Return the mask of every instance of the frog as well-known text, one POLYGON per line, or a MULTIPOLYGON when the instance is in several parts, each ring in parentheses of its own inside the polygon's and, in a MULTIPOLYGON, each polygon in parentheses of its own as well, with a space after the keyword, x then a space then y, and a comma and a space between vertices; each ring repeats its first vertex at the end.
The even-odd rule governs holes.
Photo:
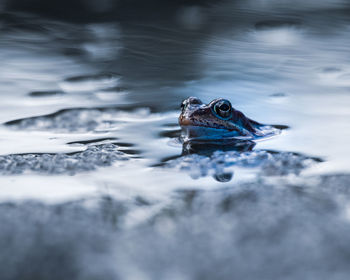
POLYGON ((262 124, 248 117, 234 108, 229 100, 222 98, 218 98, 213 100, 207 104, 203 103, 199 98, 193 96, 184 100, 181 104, 181 112, 178 121, 182 129, 182 136, 185 142, 189 140, 194 141, 234 141, 238 140, 253 141, 279 134, 281 130, 278 126, 262 124))
POLYGON ((260 175, 271 176, 280 176, 288 174, 299 174, 303 169, 308 167, 315 163, 323 162, 322 158, 312 157, 295 152, 272 150, 256 149, 257 142, 261 140, 266 140, 279 134, 285 129, 290 128, 285 125, 266 124, 253 120, 234 108, 229 100, 222 98, 217 98, 206 104, 196 97, 190 97, 181 102, 181 112, 178 119, 181 130, 182 151, 181 156, 171 159, 168 164, 171 166, 186 170, 196 179, 211 174, 215 180, 223 183, 228 182, 233 178, 235 167, 244 168, 254 168, 258 171, 260 175))

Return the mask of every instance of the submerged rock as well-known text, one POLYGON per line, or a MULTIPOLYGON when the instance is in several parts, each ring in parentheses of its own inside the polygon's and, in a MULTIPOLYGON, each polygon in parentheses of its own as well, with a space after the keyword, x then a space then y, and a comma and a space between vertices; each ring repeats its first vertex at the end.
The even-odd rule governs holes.
POLYGON ((0 174, 4 174, 8 175, 15 174, 19 174, 30 171, 35 172, 53 174, 62 174, 64 173, 72 175, 78 172, 91 171, 99 167, 108 166, 112 165, 115 161, 126 160, 128 159, 123 152, 119 151, 117 145, 113 144, 104 144, 100 145, 96 145, 88 146, 85 151, 71 154, 24 154, 0 156, 0 174))
POLYGON ((11 120, 3 124, 7 127, 16 130, 47 131, 60 132, 97 132, 114 130, 116 126, 127 123, 130 120, 143 120, 146 118, 151 117, 150 111, 146 108, 137 109, 120 106, 124 109, 116 108, 79 108, 63 109, 51 114, 44 115, 11 120))
MULTIPOLYGON (((38 130, 50 130, 62 132, 86 132, 95 130, 99 126, 103 125, 104 121, 103 118, 110 114, 107 113, 103 114, 99 110, 93 109, 71 109, 67 110, 62 110, 58 112, 52 114, 41 116, 26 118, 10 121, 4 124, 8 127, 15 129, 38 130)), ((109 125, 112 121, 108 121, 109 125)))
POLYGON ((195 154, 185 156, 168 162, 166 166, 169 168, 176 168, 188 172, 192 178, 197 178, 211 175, 219 181, 226 182, 232 178, 234 167, 253 168, 258 168, 257 174, 261 175, 272 176, 279 176, 291 174, 299 174, 304 169, 311 166, 311 165, 321 161, 319 158, 311 158, 303 155, 290 152, 275 152, 259 150, 255 151, 244 152, 232 151, 216 151, 211 155, 207 156, 195 154))

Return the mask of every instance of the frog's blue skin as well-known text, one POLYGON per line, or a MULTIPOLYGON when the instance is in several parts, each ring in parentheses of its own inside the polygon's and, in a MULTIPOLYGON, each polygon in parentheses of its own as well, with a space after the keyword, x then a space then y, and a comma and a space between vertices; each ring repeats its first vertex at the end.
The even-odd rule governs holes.
POLYGON ((279 134, 280 130, 268 125, 261 124, 247 117, 242 113, 234 109, 229 101, 221 98, 213 100, 209 104, 205 104, 199 99, 195 97, 189 97, 182 102, 181 106, 182 110, 179 119, 179 123, 182 128, 182 137, 184 141, 211 142, 211 144, 215 142, 221 143, 237 143, 237 141, 253 141, 279 134))

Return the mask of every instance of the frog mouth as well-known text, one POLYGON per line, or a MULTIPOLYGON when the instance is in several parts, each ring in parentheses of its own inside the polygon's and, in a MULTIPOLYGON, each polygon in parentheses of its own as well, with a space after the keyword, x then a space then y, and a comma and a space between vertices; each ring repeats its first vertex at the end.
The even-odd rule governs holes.
POLYGON ((183 126, 182 129, 181 139, 184 141, 203 141, 207 142, 218 141, 223 141, 231 139, 244 140, 253 140, 255 136, 251 135, 243 135, 237 131, 230 131, 226 129, 214 128, 210 127, 196 126, 190 125, 192 126, 183 126))

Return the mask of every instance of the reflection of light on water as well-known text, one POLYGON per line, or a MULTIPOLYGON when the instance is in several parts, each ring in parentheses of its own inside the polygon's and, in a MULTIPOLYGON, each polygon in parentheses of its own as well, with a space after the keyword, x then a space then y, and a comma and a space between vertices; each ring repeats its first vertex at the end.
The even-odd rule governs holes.
POLYGON ((12 200, 30 200, 34 199, 44 201, 47 203, 58 203, 70 200, 78 199, 82 197, 95 195, 99 188, 93 183, 86 180, 81 180, 80 176, 75 177, 67 176, 59 176, 27 175, 22 175, 20 176, 0 176, 0 184, 2 187, 0 194, 0 202, 12 200))
POLYGON ((301 31, 294 28, 276 28, 272 29, 255 31, 251 34, 258 42, 272 45, 273 46, 279 46, 281 47, 296 44, 302 44, 301 39, 302 41, 302 33, 301 31))
POLYGON ((276 104, 281 104, 285 103, 289 101, 289 96, 287 94, 281 93, 276 93, 274 94, 270 94, 268 100, 267 98, 267 102, 273 103, 276 104))
POLYGON ((317 9, 334 8, 341 8, 348 2, 345 0, 310 0, 306 1, 302 0, 294 0, 292 6, 290 0, 250 0, 246 1, 243 1, 240 5, 245 8, 249 7, 253 10, 257 9, 260 10, 268 10, 269 12, 272 10, 277 11, 280 9, 286 8, 289 10, 317 9))
POLYGON ((328 87, 333 86, 347 87, 350 86, 350 65, 343 65, 344 66, 343 68, 335 67, 326 67, 322 69, 319 69, 319 70, 315 75, 319 82, 321 84, 328 87))
POLYGON ((120 76, 110 73, 106 73, 108 74, 103 74, 93 75, 74 77, 66 79, 59 84, 60 88, 64 91, 69 92, 91 92, 103 89, 107 89, 115 87, 119 84, 120 76))
MULTIPOLYGON (((115 30, 102 27, 81 27, 82 37, 63 32, 59 40, 49 43, 38 36, 29 44, 27 35, 17 46, 21 51, 14 52, 0 40, 0 60, 6 71, 0 71, 0 121, 4 122, 18 118, 26 118, 22 121, 12 122, 0 130, 0 153, 50 151, 54 153, 85 150, 89 139, 100 137, 113 141, 129 160, 122 163, 116 160, 91 172, 80 171, 73 176, 63 175, 28 174, 0 176, 0 201, 16 201, 3 204, 0 220, 5 222, 1 232, 6 240, 15 240, 2 250, 11 272, 19 265, 32 271, 33 260, 45 260, 45 266, 36 271, 51 275, 45 267, 59 267, 63 258, 70 263, 62 272, 70 270, 80 278, 99 275, 99 279, 111 278, 146 279, 196 279, 204 275, 211 279, 222 278, 255 279, 288 273, 289 279, 302 279, 305 273, 316 279, 330 279, 335 275, 347 280, 349 244, 347 233, 350 213, 348 189, 349 175, 343 180, 337 176, 325 184, 321 174, 349 172, 349 90, 347 81, 349 70, 349 33, 321 35, 300 25, 298 29, 281 27, 252 31, 254 23, 250 22, 246 29, 241 27, 244 21, 233 19, 240 26, 231 32, 222 27, 230 18, 226 16, 218 26, 211 20, 209 30, 204 30, 198 10, 191 8, 182 15, 182 30, 159 26, 146 36, 129 33, 134 39, 111 35, 115 30), (159 165, 177 158, 182 164, 187 163, 181 155, 182 147, 175 139, 179 128, 176 122, 179 113, 176 109, 184 95, 195 95, 207 102, 220 96, 230 99, 234 107, 257 121, 291 126, 279 136, 257 144, 256 149, 268 149, 268 160, 275 154, 280 160, 263 167, 269 175, 261 174, 262 168, 247 169, 247 163, 254 164, 255 156, 249 152, 239 165, 225 166, 221 155, 232 165, 237 158, 223 151, 217 158, 217 164, 207 158, 202 159, 216 170, 220 163, 218 173, 208 170, 201 161, 187 162, 188 172, 172 167, 164 168, 159 165), (75 89, 58 96, 40 94, 35 97, 27 93, 58 89, 58 82, 68 77, 68 88, 83 76, 109 71, 118 71, 121 53, 114 59, 112 54, 118 51, 119 40, 126 40, 130 50, 136 47, 138 58, 147 58, 140 69, 137 59, 124 58, 121 68, 130 68, 120 81, 88 78, 77 83, 75 89), (273 163, 293 171, 279 151, 298 152, 325 160, 304 171, 301 175, 273 175, 273 163), (34 199, 54 203, 95 196, 108 196, 100 211, 84 203, 67 203, 54 207, 18 202, 23 199, 34 199), (186 84, 178 77, 183 73, 199 73, 186 84), (155 86, 150 91, 137 84, 140 78, 155 86), (127 85, 121 85, 137 69, 139 75, 127 85), (196 194, 177 199, 179 189, 196 194), (142 75, 149 70, 159 77, 155 81, 142 75), (182 31, 188 30, 199 37, 182 38, 182 31), (60 110, 67 109, 55 114, 38 118, 27 118, 60 110), (174 69, 175 75, 162 75, 166 68, 174 69), (168 111, 160 112, 159 103, 166 104, 168 111), (207 177, 193 168, 196 162, 207 177), (162 41, 169 39, 172 43, 163 45, 162 41), (131 91, 118 92, 124 86, 131 91), (140 86, 136 95, 132 86, 140 86), (199 28, 204 37, 194 33, 199 28), (175 85, 163 88, 162 83, 175 85), (160 48, 146 47, 160 44, 160 48), (223 183, 215 182, 213 175, 223 183), (48 52, 48 46, 56 48, 48 52), (136 226, 131 232, 126 229, 136 226)), ((252 1, 256 6, 263 5, 270 14, 269 3, 286 5, 287 0, 252 1)), ((94 3, 104 12, 111 0, 94 3)), ((301 166, 301 160, 292 153, 291 163, 301 166)), ((300 6, 308 6, 331 1, 311 1, 300 6)), ((244 17, 256 17, 253 13, 242 11, 244 17)), ((21 167, 21 161, 8 161, 4 164, 18 163, 21 167)), ((109 149, 102 161, 112 153, 109 149)), ((90 164, 92 157, 86 156, 86 161, 90 164)))
POLYGON ((115 103, 116 101, 126 97, 127 93, 126 91, 121 92, 119 91, 98 91, 94 93, 97 98, 103 101, 108 101, 113 102, 115 103))
POLYGON ((343 211, 345 212, 343 212, 346 219, 350 222, 350 205, 348 204, 346 205, 345 206, 343 211))
POLYGON ((0 155, 32 153, 68 153, 80 151, 84 151, 87 147, 74 145, 67 145, 68 142, 80 141, 85 140, 94 139, 98 137, 102 138, 110 136, 109 134, 101 134, 97 135, 92 133, 81 133, 81 134, 41 132, 27 131, 23 132, 19 131, 13 131, 2 129, 0 132, 0 155))
POLYGON ((87 30, 91 33, 91 37, 89 41, 82 43, 82 49, 88 52, 92 59, 99 60, 110 60, 116 58, 122 46, 120 38, 121 34, 120 33, 120 29, 117 25, 113 24, 91 24, 87 26, 87 30))
POLYGON ((196 30, 200 28, 201 28, 204 23, 205 19, 206 20, 204 12, 202 8, 198 6, 188 6, 182 8, 178 10, 177 14, 177 18, 178 22, 186 28, 192 30, 196 30))
POLYGON ((84 5, 87 9, 94 13, 105 13, 109 11, 119 0, 97 0, 99 1, 91 0, 84 0, 86 1, 82 1, 80 4, 84 5))
MULTIPOLYGON (((282 135, 257 144, 257 148, 281 151, 294 151, 321 157, 331 161, 319 165, 325 173, 332 166, 334 171, 347 169, 349 156, 346 152, 348 133, 348 99, 345 95, 349 65, 346 56, 349 35, 346 30, 332 35, 332 45, 310 28, 305 28, 302 21, 295 24, 282 21, 254 29, 255 22, 250 22, 248 28, 221 29, 212 34, 203 29, 209 12, 195 5, 178 10, 176 28, 158 26, 150 28, 153 32, 145 32, 142 28, 133 30, 132 26, 109 24, 69 25, 49 27, 47 34, 25 32, 0 40, 0 57, 7 70, 1 72, 1 90, 7 97, 0 105, 0 121, 4 122, 15 119, 52 113, 60 109, 117 106, 114 112, 87 111, 75 117, 84 119, 79 129, 88 129, 89 120, 98 122, 93 133, 108 134, 131 146, 139 158, 123 167, 102 169, 90 174, 90 179, 100 186, 118 184, 139 193, 159 193, 167 181, 170 191, 180 187, 218 187, 212 178, 199 178, 195 181, 189 176, 175 170, 164 170, 153 166, 165 158, 181 155, 181 144, 174 142, 172 136, 164 134, 164 125, 170 123, 176 126, 177 111, 158 113, 160 103, 174 109, 184 96, 195 95, 208 101, 220 96, 230 99, 235 108, 242 111, 248 116, 263 123, 289 125, 291 129, 283 131, 282 135), (136 71, 141 80, 136 79, 127 84, 128 92, 119 90, 130 76, 100 75, 103 71, 117 71, 127 69, 126 73, 132 75, 136 71), (34 91, 56 90, 60 87, 67 92, 63 95, 32 97, 28 93, 34 91), (153 71, 158 80, 147 79, 147 83, 155 85, 153 90, 145 90, 139 85, 148 70, 153 71), (203 39, 199 44, 192 36, 181 36, 178 25, 203 39), (176 77, 194 72, 199 74, 185 82, 176 77), (132 53, 141 59, 146 58, 144 64, 124 56, 132 53), (175 76, 162 75, 163 69, 174 69, 175 76), (145 107, 146 100, 152 109, 131 110, 145 107), (164 82, 175 87, 163 87, 159 84, 164 82), (136 94, 132 90, 135 85, 141 88, 136 94), (123 104, 129 104, 128 109, 120 110, 123 104), (200 37, 199 30, 209 37, 200 37), (287 93, 283 95, 270 96, 274 93, 287 93), (48 45, 57 47, 49 51, 48 45), (177 69, 174 65, 187 65, 177 69), (161 47, 155 47, 160 41, 161 47)), ((85 147, 67 145, 69 136, 57 134, 55 139, 50 139, 58 131, 52 131, 45 134, 33 132, 28 141, 23 133, 9 132, 3 141, 3 152, 42 151, 64 152, 85 147)), ((253 178, 256 172, 234 170, 233 183, 243 178, 253 178)), ((75 137, 90 139, 89 135, 75 131, 75 137)), ((46 120, 40 125, 48 127, 46 120)), ((34 131, 40 127, 32 126, 34 131)))
POLYGON ((258 144, 256 148, 284 151, 295 151, 310 155, 324 157, 327 161, 314 167, 314 171, 322 172, 349 171, 350 161, 350 155, 347 148, 350 135, 349 118, 350 99, 348 93, 349 83, 348 79, 350 63, 345 45, 349 43, 349 30, 334 34, 332 47, 320 36, 305 28, 283 27, 271 27, 254 31, 235 33, 235 39, 228 39, 227 33, 221 37, 215 36, 203 50, 203 65, 211 65, 205 69, 207 78, 188 85, 188 92, 195 91, 200 93, 199 97, 205 96, 204 100, 210 100, 219 96, 230 99, 235 108, 243 111, 246 115, 263 123, 285 124, 291 127, 279 137, 258 144), (283 96, 270 96, 275 92, 282 92, 288 94, 283 96))

